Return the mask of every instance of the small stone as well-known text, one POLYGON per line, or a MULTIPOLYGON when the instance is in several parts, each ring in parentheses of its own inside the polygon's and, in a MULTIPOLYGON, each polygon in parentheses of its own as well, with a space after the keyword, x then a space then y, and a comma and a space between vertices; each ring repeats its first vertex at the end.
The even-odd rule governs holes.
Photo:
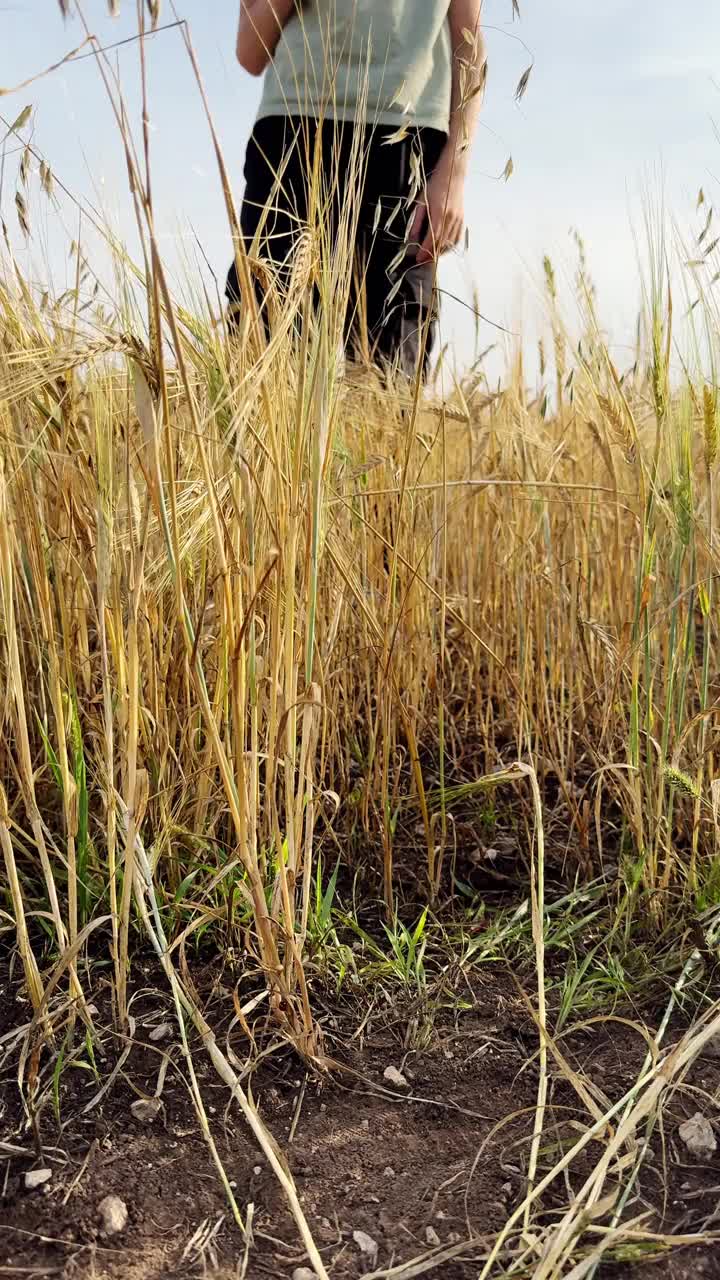
POLYGON ((131 1105, 130 1109, 133 1116, 139 1123, 146 1124, 150 1124, 154 1122, 161 1110, 163 1104, 159 1098, 150 1098, 146 1099, 136 1099, 131 1105))
POLYGON ((296 1268, 295 1269, 292 1274, 292 1280, 317 1280, 316 1272, 305 1266, 296 1268))
POLYGON ((394 1169, 390 1166, 386 1166, 383 1172, 384 1176, 389 1179, 394 1179, 396 1175, 394 1169))
POLYGON ((258 1165, 253 1167, 253 1175, 258 1178, 263 1172, 262 1166, 258 1165))
POLYGON ((678 1131, 681 1139, 692 1154, 701 1157, 711 1157, 717 1149, 717 1142, 712 1125, 701 1113, 697 1112, 680 1126, 678 1131))
POLYGON ((117 1196, 112 1194, 105 1196, 98 1206, 98 1214, 101 1220, 104 1232, 109 1236, 121 1233, 128 1224, 128 1210, 124 1201, 117 1196))
POLYGON ((158 1042, 170 1035, 172 1032, 172 1025, 166 1022, 162 1022, 151 1030, 149 1036, 150 1041, 154 1042, 158 1042))
POLYGON ((405 1076, 395 1067, 391 1065, 385 1068, 383 1075, 385 1080, 391 1084, 398 1088, 408 1088, 408 1082, 405 1076))
POLYGON ((438 1234, 434 1228, 430 1225, 428 1225, 425 1232, 426 1243, 431 1246, 439 1246, 441 1242, 438 1234))
POLYGON ((369 1266, 374 1266, 378 1253, 379 1246, 377 1242, 367 1233, 361 1230, 355 1230, 353 1233, 353 1240, 358 1246, 362 1253, 368 1260, 369 1266))
POLYGON ((24 1182, 26 1190, 33 1190, 48 1182, 52 1177, 52 1170, 48 1168, 39 1168, 41 1169, 31 1170, 25 1173, 24 1182))

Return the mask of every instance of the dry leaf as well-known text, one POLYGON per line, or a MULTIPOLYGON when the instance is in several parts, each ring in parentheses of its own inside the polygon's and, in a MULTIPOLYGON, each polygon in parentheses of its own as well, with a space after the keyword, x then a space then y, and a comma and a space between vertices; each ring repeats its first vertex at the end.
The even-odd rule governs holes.
POLYGON ((172 1024, 165 1022, 163 1022, 154 1027, 149 1034, 150 1041, 154 1042, 158 1042, 163 1039, 172 1034, 172 1024))

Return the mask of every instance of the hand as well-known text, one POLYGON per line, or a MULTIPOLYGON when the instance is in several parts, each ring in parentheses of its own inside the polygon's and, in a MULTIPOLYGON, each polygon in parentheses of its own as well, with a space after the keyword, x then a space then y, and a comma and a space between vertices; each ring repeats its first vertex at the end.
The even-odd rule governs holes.
POLYGON ((456 157, 443 155, 428 182, 423 197, 416 207, 409 233, 410 244, 418 244, 423 227, 427 223, 425 236, 416 251, 416 260, 420 265, 436 259, 459 244, 462 238, 465 224, 464 207, 464 174, 460 168, 456 157))

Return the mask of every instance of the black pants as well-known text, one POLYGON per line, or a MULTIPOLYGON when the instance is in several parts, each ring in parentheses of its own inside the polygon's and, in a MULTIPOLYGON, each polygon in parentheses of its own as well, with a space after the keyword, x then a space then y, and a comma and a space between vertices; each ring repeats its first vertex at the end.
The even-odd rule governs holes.
MULTIPOLYGON (((317 163, 325 196, 331 248, 338 238, 338 224, 350 199, 359 201, 355 250, 355 267, 345 327, 345 344, 348 355, 356 360, 367 356, 380 366, 395 365, 413 377, 422 361, 424 375, 434 338, 436 311, 433 262, 419 266, 415 260, 417 245, 408 245, 406 237, 415 199, 422 194, 422 185, 435 166, 446 140, 444 133, 431 129, 411 129, 399 140, 387 141, 396 131, 383 127, 363 128, 363 139, 357 139, 355 125, 327 121, 319 125, 308 118, 268 117, 257 121, 247 148, 244 173, 246 184, 240 219, 245 248, 249 251, 258 230, 262 228, 255 256, 272 264, 281 288, 291 276, 296 239, 307 222, 311 166, 317 163)), ((235 262, 228 273, 226 290, 231 331, 236 323, 242 299, 235 262)), ((269 319, 263 308, 267 283, 257 273, 252 279, 266 327, 269 319)))

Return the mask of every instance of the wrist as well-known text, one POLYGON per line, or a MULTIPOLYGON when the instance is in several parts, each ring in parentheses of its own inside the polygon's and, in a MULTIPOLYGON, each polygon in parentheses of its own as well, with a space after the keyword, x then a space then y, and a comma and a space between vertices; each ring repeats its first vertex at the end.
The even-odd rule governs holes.
POLYGON ((451 130, 437 166, 443 167, 455 177, 464 179, 467 172, 469 156, 469 148, 467 140, 457 134, 455 130, 451 130))

